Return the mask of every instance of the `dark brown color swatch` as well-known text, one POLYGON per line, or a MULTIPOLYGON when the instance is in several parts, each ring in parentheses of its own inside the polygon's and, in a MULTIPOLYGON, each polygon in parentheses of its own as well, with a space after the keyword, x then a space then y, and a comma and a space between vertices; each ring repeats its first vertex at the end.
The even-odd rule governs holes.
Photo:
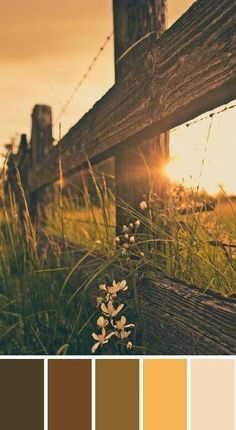
POLYGON ((44 430, 44 364, 43 360, 16 359, 0 359, 0 382, 1 386, 0 391, 0 428, 4 430, 44 430))
POLYGON ((57 360, 49 360, 48 363, 48 414, 49 430, 91 430, 91 360, 82 360, 59 359, 57 360))
POLYGON ((121 360, 112 359, 106 360, 101 359, 96 361, 96 430, 139 430, 139 364, 138 360, 129 359, 121 360))

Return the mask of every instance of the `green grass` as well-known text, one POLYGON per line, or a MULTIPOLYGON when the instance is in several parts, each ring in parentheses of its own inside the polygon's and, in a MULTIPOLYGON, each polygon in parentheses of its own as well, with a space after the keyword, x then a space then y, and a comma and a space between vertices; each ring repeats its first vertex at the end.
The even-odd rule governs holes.
POLYGON ((161 269, 168 274, 197 285, 205 291, 210 288, 223 294, 228 295, 236 293, 236 206, 235 201, 225 197, 217 202, 215 209, 209 212, 201 211, 195 213, 196 201, 200 202, 206 198, 191 193, 190 197, 187 192, 182 200, 181 205, 190 209, 188 215, 180 215, 178 204, 171 202, 167 203, 169 210, 158 210, 157 205, 152 212, 152 221, 142 220, 146 225, 146 236, 143 236, 143 242, 150 240, 150 246, 151 250, 147 250, 147 254, 151 264, 161 269))
MULTIPOLYGON (((60 247, 49 240, 45 245, 39 245, 39 238, 36 246, 33 251, 31 239, 22 228, 17 219, 7 218, 0 224, 0 247, 1 251, 0 260, 0 352, 6 354, 54 354, 64 345, 68 344, 72 353, 88 353, 91 341, 85 330, 80 338, 76 335, 80 328, 80 323, 77 324, 77 316, 80 311, 82 296, 68 305, 69 299, 77 286, 71 282, 69 288, 65 288, 62 295, 61 290, 66 277, 70 271, 69 267, 75 265, 75 258, 72 254, 65 251, 60 247), (66 265, 63 271, 62 261, 66 265)), ((86 322, 93 310, 91 305, 88 303, 83 307, 81 319, 86 322)))
MULTIPOLYGON (((27 215, 23 226, 19 220, 16 205, 12 196, 7 200, 2 194, 0 217, 0 354, 90 354, 93 341, 91 334, 96 328, 96 322, 99 312, 95 302, 96 296, 95 290, 99 283, 111 283, 114 278, 118 281, 124 278, 134 288, 125 299, 126 315, 135 324, 139 318, 137 302, 135 298, 135 284, 138 276, 138 268, 146 262, 168 274, 198 285, 205 291, 210 288, 227 295, 236 293, 236 201, 225 196, 218 201, 215 210, 208 212, 195 212, 196 203, 205 198, 194 193, 181 190, 177 194, 170 194, 167 200, 165 209, 155 196, 148 203, 148 209, 138 212, 126 205, 130 218, 135 221, 139 219, 141 224, 139 228, 129 227, 128 238, 120 237, 120 245, 117 249, 114 243, 115 208, 113 195, 96 184, 98 196, 96 204, 92 203, 88 194, 77 200, 65 195, 61 207, 56 198, 54 205, 46 208, 48 215, 47 221, 36 231, 27 215), (84 259, 68 242, 81 245, 90 250, 84 259), (99 251, 105 258, 90 259, 90 251, 99 251), (187 207, 191 209, 187 215, 180 215, 178 207, 187 207), (133 243, 130 239, 133 235, 135 239, 133 243), (117 268, 114 273, 114 262, 117 268), (55 240, 55 236, 62 240, 55 240)), ((97 353, 134 353, 150 352, 145 350, 145 340, 141 344, 132 339, 134 346, 133 351, 128 351, 113 340, 97 353)))
MULTIPOLYGON (((102 209, 91 205, 89 208, 78 205, 74 202, 71 204, 70 200, 65 199, 64 204, 64 232, 66 240, 71 243, 83 245, 88 248, 102 251, 107 251, 112 248, 114 240, 115 230, 115 208, 112 203, 107 210, 108 223, 105 226, 102 209)), ((46 227, 46 232, 50 235, 61 235, 61 215, 59 210, 55 210, 52 218, 49 217, 49 221, 46 227)))
MULTIPOLYGON (((100 257, 90 259, 91 250, 85 256, 69 245, 55 239, 45 227, 44 233, 35 230, 29 219, 23 226, 19 219, 14 199, 10 195, 10 201, 6 204, 3 198, 0 220, 0 354, 90 354, 94 341, 91 335, 96 329, 96 322, 99 315, 99 310, 96 306, 96 288, 100 283, 106 282, 111 283, 113 279, 121 280, 125 274, 121 266, 114 274, 112 263, 117 262, 118 258, 115 251, 111 253, 109 247, 104 247, 107 257, 106 261, 100 257)), ((112 341, 104 352, 133 354, 135 350, 127 351, 122 345, 118 348, 116 342, 112 341)), ((81 231, 78 227, 78 220, 76 219, 71 231, 71 239, 79 238, 81 244, 81 231), (74 235, 77 229, 78 236, 74 235)), ((62 225, 59 212, 58 217, 54 218, 54 232, 60 238, 62 225)), ((135 313, 135 305, 133 300, 130 296, 126 304, 126 315, 135 313)), ((97 246, 95 238, 91 241, 82 241, 83 246, 91 243, 94 250, 97 246)), ((99 210, 95 210, 96 220, 100 224, 99 210)), ((89 231, 94 235, 93 226, 89 231)), ((104 351, 100 347, 98 354, 104 351)))
MULTIPOLYGON (((131 219, 139 219, 142 227, 137 231, 133 232, 136 243, 135 248, 140 252, 144 252, 146 261, 168 274, 189 282, 196 284, 205 291, 210 288, 223 294, 229 295, 236 292, 236 201, 225 196, 221 197, 217 202, 214 210, 208 212, 204 211, 194 212, 197 200, 201 203, 205 196, 196 196, 196 192, 185 192, 180 202, 173 202, 173 196, 168 201, 169 210, 163 210, 161 205, 154 197, 147 210, 140 213, 127 206, 127 210, 131 219), (190 209, 188 215, 179 215, 180 206, 190 209)), ((109 257, 114 254, 114 235, 115 211, 114 202, 111 201, 107 211, 109 220, 109 227, 106 231, 102 208, 91 206, 87 207, 73 206, 73 208, 69 201, 65 202, 64 221, 65 236, 70 242, 78 244, 84 244, 91 249, 97 249, 109 257)), ((60 214, 53 219, 53 227, 49 222, 48 231, 58 236, 61 229, 60 214)))

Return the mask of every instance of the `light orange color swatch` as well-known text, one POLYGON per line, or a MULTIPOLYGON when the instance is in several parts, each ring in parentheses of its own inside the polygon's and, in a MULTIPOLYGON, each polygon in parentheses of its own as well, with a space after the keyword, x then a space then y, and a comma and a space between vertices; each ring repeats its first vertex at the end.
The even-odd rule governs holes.
POLYGON ((143 412, 144 416, 144 430, 186 430, 187 426, 187 365, 186 360, 180 359, 153 359, 149 360, 144 360, 144 376, 143 381, 144 389, 143 393, 144 399, 144 408, 143 412))
POLYGON ((200 359, 198 360, 191 360, 191 430, 234 430, 234 360, 210 359, 200 359))

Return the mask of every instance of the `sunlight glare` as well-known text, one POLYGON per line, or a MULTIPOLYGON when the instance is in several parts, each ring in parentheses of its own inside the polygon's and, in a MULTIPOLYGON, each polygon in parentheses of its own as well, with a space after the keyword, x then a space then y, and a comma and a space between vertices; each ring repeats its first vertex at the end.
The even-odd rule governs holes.
MULTIPOLYGON (((198 186, 214 196, 223 188, 229 195, 236 195, 236 152, 235 148, 236 126, 236 108, 232 108, 211 118, 209 118, 188 127, 184 126, 170 132, 170 160, 165 169, 168 176, 174 181, 181 182, 187 187, 194 187, 198 186)), ((235 101, 226 106, 235 106, 235 101)), ((219 107, 215 112, 222 110, 219 107)))

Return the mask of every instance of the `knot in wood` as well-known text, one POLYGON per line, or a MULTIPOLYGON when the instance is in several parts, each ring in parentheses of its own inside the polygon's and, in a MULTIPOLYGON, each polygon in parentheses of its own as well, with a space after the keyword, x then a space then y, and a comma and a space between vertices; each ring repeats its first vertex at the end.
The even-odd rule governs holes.
POLYGON ((148 53, 145 60, 145 67, 146 73, 148 78, 150 78, 154 75, 156 68, 156 61, 155 54, 153 49, 151 49, 148 53))

